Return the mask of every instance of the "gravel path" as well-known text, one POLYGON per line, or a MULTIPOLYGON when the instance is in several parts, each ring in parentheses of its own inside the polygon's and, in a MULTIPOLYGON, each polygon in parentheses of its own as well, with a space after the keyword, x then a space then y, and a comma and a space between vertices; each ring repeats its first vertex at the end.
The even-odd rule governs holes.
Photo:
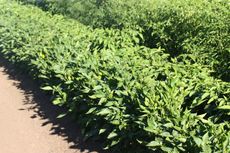
POLYGON ((15 72, 9 64, 0 58, 0 153, 89 153, 103 153, 96 148, 100 148, 96 143, 92 142, 83 143, 79 128, 70 118, 60 119, 56 119, 57 114, 61 112, 60 108, 57 107, 50 104, 49 99, 45 94, 41 92, 35 82, 29 78, 15 72))

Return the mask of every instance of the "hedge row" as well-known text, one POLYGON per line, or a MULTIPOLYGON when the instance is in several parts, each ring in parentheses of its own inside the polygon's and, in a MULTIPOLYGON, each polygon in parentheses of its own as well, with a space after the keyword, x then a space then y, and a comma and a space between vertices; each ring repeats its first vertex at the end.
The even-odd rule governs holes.
POLYGON ((0 54, 11 62, 20 66, 21 70, 28 72, 37 80, 41 82, 41 88, 54 96, 53 103, 57 105, 67 107, 69 113, 75 116, 82 125, 86 139, 90 137, 103 139, 106 145, 105 149, 109 148, 116 152, 134 152, 138 153, 159 152, 228 152, 230 148, 230 126, 229 122, 230 116, 230 84, 214 78, 210 74, 210 70, 205 66, 185 60, 186 64, 175 59, 169 60, 170 55, 159 48, 148 48, 140 45, 140 34, 130 29, 119 30, 111 29, 92 29, 72 20, 66 19, 59 15, 52 15, 31 6, 23 6, 13 1, 0 0, 0 54))
POLYGON ((228 0, 147 0, 143 0, 137 3, 136 0, 131 0, 127 1, 123 0, 75 0, 71 1, 61 0, 21 0, 27 2, 34 3, 54 13, 61 13, 76 19, 85 24, 94 27, 108 27, 119 28, 130 27, 139 31, 143 36, 142 45, 154 48, 160 46, 173 57, 182 55, 182 56, 205 65, 209 65, 215 72, 215 76, 229 82, 230 74, 230 30, 230 5, 228 0))

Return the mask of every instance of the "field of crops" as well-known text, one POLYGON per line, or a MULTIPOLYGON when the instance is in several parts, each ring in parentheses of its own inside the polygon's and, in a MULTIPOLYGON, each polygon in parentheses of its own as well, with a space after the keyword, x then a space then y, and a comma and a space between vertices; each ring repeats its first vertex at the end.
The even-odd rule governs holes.
POLYGON ((86 139, 102 140, 107 150, 124 153, 183 152, 226 153, 230 152, 230 36, 230 4, 228 0, 143 0, 138 3, 134 0, 74 0, 70 1, 60 0, 0 0, 0 55, 14 64, 16 68, 30 75, 40 83, 42 89, 53 97, 53 104, 68 108, 68 112, 57 117, 63 117, 67 114, 72 114, 81 125, 86 139))

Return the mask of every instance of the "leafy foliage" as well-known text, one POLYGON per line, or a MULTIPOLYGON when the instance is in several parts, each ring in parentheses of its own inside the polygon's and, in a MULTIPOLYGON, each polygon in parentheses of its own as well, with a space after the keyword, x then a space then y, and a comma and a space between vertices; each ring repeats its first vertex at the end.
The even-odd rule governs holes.
MULTIPOLYGON (((229 122, 230 116, 230 84, 211 76, 212 72, 209 66, 192 60, 195 55, 191 48, 191 55, 187 53, 172 59, 166 46, 171 44, 166 41, 150 48, 141 45, 144 38, 140 31, 126 27, 121 30, 117 29, 93 29, 71 19, 67 19, 60 15, 53 15, 31 6, 23 6, 14 1, 0 0, 0 51, 2 55, 41 82, 41 88, 54 96, 53 104, 68 107, 68 112, 74 115, 82 125, 86 140, 91 137, 105 140, 105 148, 109 148, 117 152, 135 152, 139 153, 158 152, 229 152, 230 148, 230 126, 229 122), (163 45, 164 50, 158 46, 163 45)), ((162 40, 166 39, 164 32, 160 34, 162 40)), ((158 26, 152 26, 161 29, 162 24, 156 22, 158 26)), ((191 46, 199 47, 192 42, 191 46)), ((189 46, 190 42, 184 45, 189 46)))
MULTIPOLYGON (((137 3, 136 0, 131 0, 127 1, 121 0, 75 0, 71 1, 59 0, 41 0, 47 6, 52 13, 62 13, 76 19, 84 24, 94 27, 109 27, 118 28, 131 27, 132 29, 136 29, 144 35, 141 44, 152 48, 161 47, 174 58, 180 56, 190 58, 192 53, 192 60, 211 67, 215 72, 213 73, 215 77, 228 81, 230 77, 230 65, 229 61, 230 55, 229 49, 230 39, 229 31, 230 19, 230 6, 228 0, 166 0, 162 1, 158 0, 143 0, 137 3)), ((35 3, 38 5, 44 8, 40 3, 35 3)), ((25 2, 29 0, 21 0, 25 2)))

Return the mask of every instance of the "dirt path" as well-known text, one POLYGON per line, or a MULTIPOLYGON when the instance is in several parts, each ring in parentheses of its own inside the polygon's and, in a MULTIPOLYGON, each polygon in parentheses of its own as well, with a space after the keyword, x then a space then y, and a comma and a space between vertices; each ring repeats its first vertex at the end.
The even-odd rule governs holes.
POLYGON ((5 62, 0 59, 0 153, 89 153, 98 153, 98 152, 102 153, 102 151, 98 151, 98 145, 92 142, 84 143, 80 134, 79 127, 73 123, 71 119, 68 118, 64 119, 56 119, 57 114, 62 110, 50 104, 49 99, 46 95, 42 94, 38 87, 31 79, 19 74, 14 72, 5 62))

